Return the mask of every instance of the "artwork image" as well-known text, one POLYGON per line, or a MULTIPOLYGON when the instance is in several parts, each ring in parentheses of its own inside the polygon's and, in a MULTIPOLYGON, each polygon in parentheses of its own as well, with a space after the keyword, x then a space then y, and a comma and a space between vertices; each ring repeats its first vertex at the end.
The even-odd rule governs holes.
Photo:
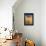
POLYGON ((33 25, 34 23, 34 18, 33 13, 24 13, 24 25, 33 25))

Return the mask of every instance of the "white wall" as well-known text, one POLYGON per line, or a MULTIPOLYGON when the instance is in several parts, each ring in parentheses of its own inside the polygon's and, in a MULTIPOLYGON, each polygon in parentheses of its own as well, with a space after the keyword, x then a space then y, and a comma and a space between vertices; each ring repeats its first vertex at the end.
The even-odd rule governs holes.
MULTIPOLYGON (((15 10, 14 14, 15 18, 14 17, 15 21, 15 28, 19 31, 17 32, 22 32, 23 33, 25 38, 31 39, 35 41, 36 46, 41 46, 41 1, 39 0, 23 0, 23 2, 15 9, 13 10, 15 10), (32 26, 24 26, 24 13, 34 13, 34 25, 32 26)), ((14 6, 15 6, 15 5, 14 4, 14 6)))
POLYGON ((6 27, 10 29, 12 28, 12 7, 16 1, 17 0, 0 0, 0 27, 6 27))
POLYGON ((41 3, 41 37, 42 39, 41 38, 42 42, 42 46, 46 46, 46 0, 42 0, 41 3))

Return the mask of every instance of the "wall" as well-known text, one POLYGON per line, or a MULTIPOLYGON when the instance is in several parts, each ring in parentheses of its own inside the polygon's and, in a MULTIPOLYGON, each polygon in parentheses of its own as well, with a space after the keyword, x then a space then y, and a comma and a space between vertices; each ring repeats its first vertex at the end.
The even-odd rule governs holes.
POLYGON ((0 27, 6 27, 10 29, 12 29, 12 8, 13 4, 17 1, 15 0, 0 0, 0 27))
MULTIPOLYGON (((17 5, 19 6, 15 9, 14 7, 14 15, 15 23, 14 21, 15 25, 15 29, 19 30, 18 31, 18 32, 22 32, 24 37, 25 38, 30 39, 35 41, 36 46, 41 46, 41 1, 39 0, 24 0, 19 4, 21 5, 17 5), (34 25, 32 26, 24 26, 24 13, 34 13, 34 25)), ((15 5, 14 4, 14 6, 15 6, 15 5)))
POLYGON ((42 46, 46 46, 46 0, 42 0, 41 3, 41 36, 42 46))

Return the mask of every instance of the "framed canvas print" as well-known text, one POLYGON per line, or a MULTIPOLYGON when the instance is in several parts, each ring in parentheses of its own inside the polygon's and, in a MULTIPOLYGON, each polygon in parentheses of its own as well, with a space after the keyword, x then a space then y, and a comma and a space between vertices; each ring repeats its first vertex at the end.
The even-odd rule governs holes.
POLYGON ((34 23, 34 14, 32 13, 24 13, 24 25, 33 25, 34 23))

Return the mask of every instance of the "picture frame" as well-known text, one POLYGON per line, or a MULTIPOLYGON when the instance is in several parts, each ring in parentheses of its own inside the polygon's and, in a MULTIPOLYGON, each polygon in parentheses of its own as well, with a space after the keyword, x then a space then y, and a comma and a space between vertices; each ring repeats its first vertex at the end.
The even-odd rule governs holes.
POLYGON ((34 14, 32 13, 24 13, 24 25, 34 25, 34 14))

